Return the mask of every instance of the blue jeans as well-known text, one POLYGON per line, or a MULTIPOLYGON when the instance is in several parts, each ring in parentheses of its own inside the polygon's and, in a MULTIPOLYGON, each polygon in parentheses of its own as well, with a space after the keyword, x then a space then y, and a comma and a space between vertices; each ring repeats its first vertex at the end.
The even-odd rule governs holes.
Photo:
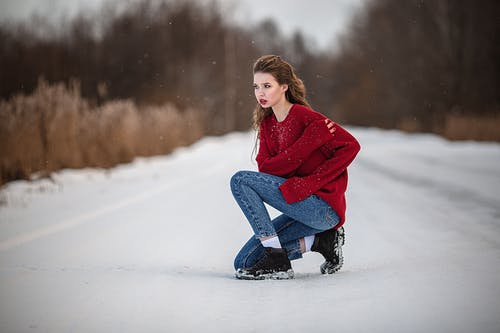
POLYGON ((291 204, 287 204, 278 187, 287 179, 281 177, 253 171, 238 171, 231 179, 231 188, 233 195, 249 222, 255 234, 243 247, 236 257, 234 263, 235 269, 252 267, 263 255, 264 249, 259 239, 265 237, 278 236, 282 245, 287 251, 290 260, 302 258, 302 254, 299 240, 304 237, 316 234, 325 230, 333 228, 340 220, 336 212, 324 201, 314 194, 302 201, 291 204), (264 202, 283 213, 272 221, 264 204, 264 202))

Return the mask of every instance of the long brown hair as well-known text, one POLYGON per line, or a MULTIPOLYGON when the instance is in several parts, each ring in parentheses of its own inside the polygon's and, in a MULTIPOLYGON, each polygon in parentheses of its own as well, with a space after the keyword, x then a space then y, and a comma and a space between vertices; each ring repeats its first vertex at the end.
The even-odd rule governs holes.
MULTIPOLYGON (((305 105, 303 106, 311 107, 310 106, 306 99, 306 90, 302 80, 298 78, 293 67, 279 56, 275 55, 265 55, 256 60, 253 66, 253 72, 254 74, 258 72, 268 73, 272 75, 280 85, 287 84, 288 88, 285 94, 286 99, 291 103, 305 105)), ((258 130, 263 119, 272 113, 272 108, 263 108, 258 102, 253 114, 253 125, 254 129, 258 130)))

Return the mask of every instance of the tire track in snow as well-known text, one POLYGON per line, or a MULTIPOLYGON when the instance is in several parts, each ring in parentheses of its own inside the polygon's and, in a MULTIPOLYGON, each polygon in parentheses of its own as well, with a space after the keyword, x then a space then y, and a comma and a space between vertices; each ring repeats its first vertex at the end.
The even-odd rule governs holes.
POLYGON ((410 185, 433 190, 455 201, 460 201, 467 205, 475 205, 490 210, 495 218, 500 218, 500 202, 480 194, 470 189, 461 186, 455 183, 451 183, 429 178, 424 178, 387 167, 370 160, 361 157, 356 160, 360 167, 361 167, 377 173, 385 177, 402 183, 406 183, 410 185))
POLYGON ((214 172, 214 169, 219 167, 215 165, 210 168, 204 170, 192 176, 179 178, 175 182, 171 182, 161 187, 126 198, 115 203, 83 214, 78 215, 60 222, 45 226, 36 229, 13 237, 0 242, 0 252, 6 251, 21 245, 70 229, 74 228, 88 221, 109 213, 113 212, 128 206, 148 199, 180 185, 186 182, 192 182, 194 178, 202 178, 214 172))

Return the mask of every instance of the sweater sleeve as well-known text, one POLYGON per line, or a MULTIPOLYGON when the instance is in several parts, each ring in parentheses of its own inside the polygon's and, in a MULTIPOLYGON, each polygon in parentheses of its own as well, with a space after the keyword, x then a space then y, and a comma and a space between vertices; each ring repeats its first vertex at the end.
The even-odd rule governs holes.
POLYGON ((263 126, 261 127, 260 136, 260 145, 259 152, 256 158, 260 172, 271 174, 278 176, 285 177, 293 173, 308 158, 311 153, 333 138, 323 118, 311 122, 305 129, 301 136, 289 147, 282 152, 274 156, 270 155, 267 144, 267 134, 263 126))
POLYGON ((325 185, 329 183, 338 177, 344 172, 360 150, 360 146, 358 142, 354 137, 341 127, 335 124, 336 129, 334 134, 334 138, 327 144, 334 149, 334 153, 332 157, 317 167, 310 175, 303 177, 293 177, 286 180, 280 187, 280 189, 287 203, 292 203, 300 201, 315 193, 325 185))

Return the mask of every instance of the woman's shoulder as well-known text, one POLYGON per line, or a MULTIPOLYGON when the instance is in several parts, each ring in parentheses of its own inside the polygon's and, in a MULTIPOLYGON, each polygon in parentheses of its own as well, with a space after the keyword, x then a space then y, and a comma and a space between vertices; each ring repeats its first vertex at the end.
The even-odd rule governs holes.
POLYGON ((298 117, 302 118, 308 123, 312 121, 325 119, 326 117, 322 114, 316 111, 309 107, 299 104, 294 104, 293 106, 294 114, 298 117))

